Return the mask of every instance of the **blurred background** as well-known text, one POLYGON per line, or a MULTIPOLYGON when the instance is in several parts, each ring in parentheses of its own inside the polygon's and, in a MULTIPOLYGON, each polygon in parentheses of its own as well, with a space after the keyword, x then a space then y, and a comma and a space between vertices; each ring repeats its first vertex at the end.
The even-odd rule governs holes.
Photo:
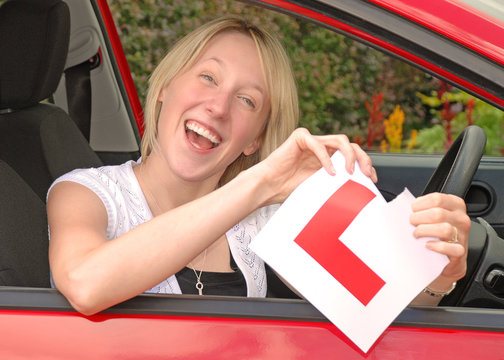
POLYGON ((178 39, 201 24, 225 14, 237 14, 277 35, 284 45, 291 59, 298 87, 300 102, 300 125, 317 134, 344 133, 368 151, 422 153, 442 153, 465 126, 475 124, 484 128, 488 137, 486 155, 504 155, 504 113, 497 109, 403 62, 320 26, 261 8, 230 0, 201 1, 191 0, 169 0, 165 1, 145 0, 108 0, 141 102, 145 99, 149 75, 164 55, 178 39))

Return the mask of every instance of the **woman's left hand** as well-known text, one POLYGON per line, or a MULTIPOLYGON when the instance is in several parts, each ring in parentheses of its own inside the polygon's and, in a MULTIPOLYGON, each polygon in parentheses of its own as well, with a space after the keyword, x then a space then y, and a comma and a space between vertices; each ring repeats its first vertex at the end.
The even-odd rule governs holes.
POLYGON ((427 241, 426 247, 447 256, 450 261, 441 274, 429 287, 441 291, 449 289, 451 283, 465 276, 467 265, 467 259, 468 237, 471 222, 466 212, 466 208, 464 200, 459 197, 453 195, 438 193, 432 193, 420 197, 415 200, 412 205, 413 213, 410 218, 410 222, 417 227, 414 232, 415 237, 433 237, 438 238, 442 241, 427 241))

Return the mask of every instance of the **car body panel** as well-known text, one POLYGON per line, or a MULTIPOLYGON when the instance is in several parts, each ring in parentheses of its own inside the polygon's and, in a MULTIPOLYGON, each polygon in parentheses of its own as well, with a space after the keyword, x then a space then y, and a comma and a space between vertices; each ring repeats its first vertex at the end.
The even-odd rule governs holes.
POLYGON ((504 39, 501 35, 504 30, 504 22, 465 3, 459 0, 446 1, 440 0, 426 0, 422 1, 408 0, 370 0, 370 1, 387 9, 410 19, 417 23, 433 30, 487 57, 504 65, 504 39))
MULTIPOLYGON (((311 305, 301 300, 263 299, 247 299, 220 297, 172 296, 142 295, 91 317, 79 315, 55 289, 0 288, 0 359, 21 359, 30 357, 58 359, 121 358, 198 358, 325 359, 329 358, 360 359, 449 359, 504 359, 504 310, 445 307, 406 308, 365 355, 311 305)), ((371 0, 297 1, 266 0, 249 2, 308 19, 389 53, 448 81, 497 106, 504 107, 504 61, 502 23, 484 14, 473 13, 469 6, 456 0, 371 0), (458 8, 456 17, 450 11, 458 8)), ((105 0, 90 0, 91 8, 99 14, 97 21, 105 39, 101 46, 109 55, 109 78, 115 79, 127 117, 137 141, 143 125, 142 112, 125 57, 105 0)), ((371 154, 380 179, 378 186, 391 199, 406 186, 416 195, 420 195, 425 184, 440 160, 439 155, 371 154)), ((489 189, 488 207, 471 215, 484 217, 503 236, 504 230, 504 187, 501 179, 504 164, 500 157, 483 159, 472 186, 486 185, 489 189)), ((474 266, 481 261, 477 257, 474 266)))
POLYGON ((38 354, 39 358, 64 359, 154 359, 169 358, 240 359, 327 359, 335 356, 349 360, 367 358, 394 359, 407 357, 409 359, 446 358, 446 348, 450 349, 450 357, 464 359, 495 359, 495 354, 501 351, 504 344, 504 333, 446 329, 432 329, 390 326, 366 356, 347 339, 331 323, 318 323, 270 320, 133 315, 99 315, 86 319, 71 313, 56 314, 49 312, 0 312, 2 344, 0 357, 11 360, 22 359, 38 354), (30 346, 26 347, 26 339, 30 339, 30 346))
MULTIPOLYGON (((307 303, 299 300, 257 299, 240 299, 227 297, 165 296, 142 295, 102 313, 88 317, 75 313, 61 295, 54 290, 31 289, 38 297, 38 305, 31 305, 29 300, 10 307, 4 296, 0 303, 0 358, 23 359, 37 353, 39 358, 66 359, 112 358, 117 359, 140 358, 144 359, 177 358, 235 359, 240 358, 271 359, 325 359, 334 357, 348 359, 395 359, 399 358, 418 359, 433 358, 502 359, 504 340, 504 313, 488 309, 412 308, 405 310, 378 340, 366 355, 333 325, 307 303), (28 338, 30 347, 24 346, 28 338)), ((6 295, 14 290, 0 289, 6 295)))

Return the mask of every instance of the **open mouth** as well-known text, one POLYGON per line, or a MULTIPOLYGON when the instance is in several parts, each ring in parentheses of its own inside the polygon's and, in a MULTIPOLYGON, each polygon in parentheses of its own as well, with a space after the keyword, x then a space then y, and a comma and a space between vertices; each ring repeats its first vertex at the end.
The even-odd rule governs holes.
POLYGON ((191 144, 196 148, 202 150, 208 150, 212 149, 216 147, 220 144, 221 140, 218 135, 213 133, 208 129, 203 127, 197 123, 192 121, 186 121, 185 126, 185 130, 188 138, 191 144))

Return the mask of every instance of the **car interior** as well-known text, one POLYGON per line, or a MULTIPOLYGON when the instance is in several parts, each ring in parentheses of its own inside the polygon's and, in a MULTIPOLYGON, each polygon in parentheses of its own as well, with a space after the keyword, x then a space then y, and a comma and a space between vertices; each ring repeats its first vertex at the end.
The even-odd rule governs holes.
POLYGON ((68 6, 62 1, 17 1, 4 3, 0 9, 0 52, 10 56, 2 56, 0 99, 0 150, 2 194, 1 229, 0 277, 2 285, 49 287, 49 271, 47 261, 47 223, 45 211, 45 198, 51 182, 62 174, 79 167, 99 166, 103 163, 91 148, 81 132, 65 111, 53 104, 44 101, 52 96, 61 78, 67 56, 70 32, 70 20, 68 6))
MULTIPOLYGON (((86 35, 86 26, 70 22, 71 14, 68 5, 60 0, 33 1, 27 0, 8 1, 0 5, 0 54, 9 54, 0 58, 0 286, 35 287, 50 288, 47 256, 48 240, 45 200, 48 187, 57 177, 73 169, 121 162, 138 156, 138 134, 130 133, 110 146, 104 128, 125 128, 117 123, 129 118, 122 115, 129 110, 122 105, 112 106, 111 120, 105 124, 93 123, 90 105, 92 99, 93 107, 108 106, 100 98, 100 90, 93 86, 93 77, 101 77, 100 84, 116 83, 108 76, 115 71, 101 72, 96 67, 107 55, 107 48, 102 46, 98 35, 92 31, 86 35), (78 49, 69 48, 71 36, 82 37, 84 46, 78 49)), ((468 263, 468 273, 453 293, 443 301, 443 305, 504 308, 504 242, 487 222, 480 218, 473 222, 468 263)), ((473 152, 474 147, 466 142, 481 143, 481 132, 473 128, 464 133, 445 157, 424 192, 439 191, 445 186, 463 186, 456 192, 464 196, 484 150, 473 152), (461 185, 461 178, 467 180, 461 185)), ((269 280, 278 290, 277 296, 294 297, 273 275, 269 280)), ((80 0, 70 0, 76 5, 71 7, 72 11, 79 11, 80 0)), ((118 97, 123 95, 120 90, 114 88, 118 97)))

